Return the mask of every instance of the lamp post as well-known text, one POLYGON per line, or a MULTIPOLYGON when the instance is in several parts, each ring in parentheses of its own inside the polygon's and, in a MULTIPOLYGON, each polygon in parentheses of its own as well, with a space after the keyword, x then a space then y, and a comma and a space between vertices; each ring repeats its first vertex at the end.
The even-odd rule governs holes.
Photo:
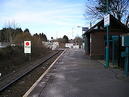
POLYGON ((72 26, 72 37, 73 39, 73 35, 74 31, 73 32, 74 28, 72 26))
MULTIPOLYGON (((77 26, 77 28, 82 28, 82 26, 77 26)), ((83 36, 83 32, 82 30, 82 34, 83 36)))
MULTIPOLYGON (((106 48, 106 62, 105 67, 108 68, 109 66, 109 27, 108 26, 110 25, 107 25, 106 28, 106 36, 107 40, 105 41, 107 41, 106 48)), ((106 6, 107 16, 109 12, 107 11, 109 11, 108 8, 108 0, 106 0, 106 6)), ((110 19, 109 20, 110 22, 110 19)))
MULTIPOLYGON (((72 37, 74 37, 73 34, 77 29, 75 28, 81 28, 81 26, 74 26, 76 27, 72 27, 72 37)), ((83 32, 82 31, 82 33, 83 33, 83 32)))

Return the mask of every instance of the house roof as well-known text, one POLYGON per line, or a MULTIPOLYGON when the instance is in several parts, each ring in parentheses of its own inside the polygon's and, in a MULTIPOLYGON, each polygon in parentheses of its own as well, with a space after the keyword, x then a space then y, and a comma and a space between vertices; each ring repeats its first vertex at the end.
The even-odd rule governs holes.
MULTIPOLYGON (((109 26, 111 30, 113 25, 115 27, 117 28, 115 29, 119 29, 123 32, 129 33, 129 28, 126 26, 121 22, 114 17, 115 16, 110 15, 110 26, 109 26)), ((85 35, 89 34, 93 32, 104 31, 104 19, 101 20, 101 21, 96 24, 84 33, 83 35, 85 35), (99 29, 98 30, 98 28, 99 28, 99 29)))

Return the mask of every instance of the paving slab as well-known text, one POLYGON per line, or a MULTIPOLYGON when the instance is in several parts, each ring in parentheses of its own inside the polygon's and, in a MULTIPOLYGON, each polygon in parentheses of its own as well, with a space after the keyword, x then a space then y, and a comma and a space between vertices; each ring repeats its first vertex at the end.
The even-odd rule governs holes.
POLYGON ((105 69, 103 65, 104 64, 102 64, 95 60, 91 60, 88 56, 85 55, 84 50, 80 49, 68 49, 60 58, 54 65, 51 69, 46 75, 31 92, 28 96, 29 97, 129 97, 129 78, 127 77, 119 77, 116 72, 115 71, 119 72, 118 74, 123 73, 119 70, 109 69, 105 69))

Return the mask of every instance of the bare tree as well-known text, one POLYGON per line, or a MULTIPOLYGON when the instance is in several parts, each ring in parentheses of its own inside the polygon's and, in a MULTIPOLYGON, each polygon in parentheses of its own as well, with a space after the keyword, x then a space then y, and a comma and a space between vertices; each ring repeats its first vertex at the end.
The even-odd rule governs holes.
POLYGON ((3 34, 5 38, 6 42, 8 42, 12 43, 15 36, 16 36, 16 32, 15 34, 17 25, 15 21, 15 20, 11 21, 8 21, 6 25, 5 23, 5 26, 2 31, 3 31, 3 34))
POLYGON ((75 37, 74 42, 79 45, 81 46, 83 42, 83 39, 80 37, 75 37))
POLYGON ((127 17, 129 14, 129 0, 108 0, 108 3, 107 2, 107 0, 90 0, 90 2, 91 2, 95 1, 94 2, 93 4, 89 6, 90 5, 86 5, 87 8, 85 16, 88 12, 88 15, 92 16, 94 18, 98 17, 96 18, 102 18, 107 12, 108 11, 108 13, 109 13, 115 17, 119 20, 122 21, 122 19, 127 19, 126 21, 128 20, 127 17), (107 9, 107 4, 108 6, 108 10, 107 9))

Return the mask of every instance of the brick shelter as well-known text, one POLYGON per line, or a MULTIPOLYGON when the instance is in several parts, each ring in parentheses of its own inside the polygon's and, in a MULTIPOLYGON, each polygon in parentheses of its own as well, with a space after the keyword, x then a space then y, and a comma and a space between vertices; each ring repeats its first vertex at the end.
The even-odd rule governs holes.
MULTIPOLYGON (((83 34, 83 36, 85 45, 84 49, 85 47, 85 53, 91 57, 93 59, 104 59, 105 47, 106 43, 105 45, 106 28, 104 28, 104 19, 101 20, 101 21, 96 24, 83 34)), ((110 19, 109 34, 109 39, 110 41, 110 36, 114 35, 118 35, 118 36, 129 33, 129 28, 122 23, 114 17, 111 15, 110 14, 110 19)))

